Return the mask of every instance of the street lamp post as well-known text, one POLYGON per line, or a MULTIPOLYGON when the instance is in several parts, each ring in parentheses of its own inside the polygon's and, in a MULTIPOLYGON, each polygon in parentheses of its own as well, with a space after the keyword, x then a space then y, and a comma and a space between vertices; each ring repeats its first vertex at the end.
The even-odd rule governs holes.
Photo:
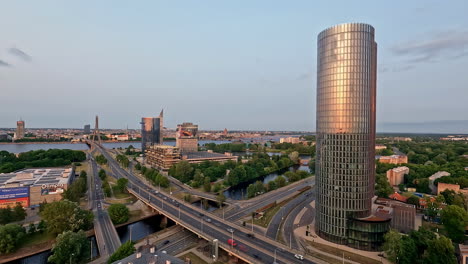
POLYGON ((284 250, 281 248, 276 248, 274 251, 274 260, 273 264, 276 264, 276 255, 277 253, 276 254, 277 250, 280 251, 284 250))
POLYGON ((234 243, 233 234, 234 230, 231 230, 231 250, 233 247, 234 243))

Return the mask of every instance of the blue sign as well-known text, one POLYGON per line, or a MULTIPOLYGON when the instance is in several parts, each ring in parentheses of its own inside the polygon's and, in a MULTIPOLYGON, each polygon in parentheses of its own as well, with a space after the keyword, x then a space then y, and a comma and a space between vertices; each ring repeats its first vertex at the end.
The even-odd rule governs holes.
POLYGON ((12 199, 19 198, 29 197, 29 187, 15 187, 11 188, 0 188, 0 200, 8 199, 12 199))

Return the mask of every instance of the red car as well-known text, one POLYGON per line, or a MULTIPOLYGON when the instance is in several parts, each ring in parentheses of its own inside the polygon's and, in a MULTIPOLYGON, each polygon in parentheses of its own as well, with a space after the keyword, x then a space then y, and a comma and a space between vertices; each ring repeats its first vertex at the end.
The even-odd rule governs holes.
POLYGON ((237 246, 237 243, 232 239, 228 239, 228 241, 227 241, 229 245, 233 246, 233 247, 237 246))

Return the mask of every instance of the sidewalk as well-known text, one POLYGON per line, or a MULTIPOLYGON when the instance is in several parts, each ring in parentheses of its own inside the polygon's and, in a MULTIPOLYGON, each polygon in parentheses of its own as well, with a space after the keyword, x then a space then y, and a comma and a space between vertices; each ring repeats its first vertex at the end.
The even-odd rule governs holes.
MULTIPOLYGON (((315 218, 309 226, 310 235, 308 236, 305 235, 307 230, 307 225, 299 227, 294 230, 294 235, 305 243, 301 243, 303 246, 307 243, 307 247, 312 251, 316 251, 322 254, 343 260, 343 257, 324 252, 324 251, 313 247, 305 241, 312 242, 334 248, 340 251, 344 251, 345 256, 346 252, 366 257, 372 259, 368 261, 377 263, 392 264, 388 260, 377 255, 382 252, 376 252, 366 251, 360 250, 343 245, 335 244, 321 238, 316 234, 315 229, 315 218)), ((306 212, 308 208, 304 208, 297 216, 294 222, 295 225, 299 223, 301 218, 306 212)), ((345 261, 349 263, 359 263, 350 260, 348 255, 345 261)), ((315 210, 315 200, 310 204, 315 210)))

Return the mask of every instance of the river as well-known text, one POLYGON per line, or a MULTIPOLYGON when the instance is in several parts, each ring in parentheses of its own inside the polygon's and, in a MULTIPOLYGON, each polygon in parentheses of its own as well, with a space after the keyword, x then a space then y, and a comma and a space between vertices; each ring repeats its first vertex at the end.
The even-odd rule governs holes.
MULTIPOLYGON (((11 153, 20 153, 35 150, 62 149, 81 150, 85 150, 89 149, 87 145, 83 143, 23 143, 19 144, 11 143, 6 144, 0 144, 0 151, 3 150, 7 151, 11 153)), ((134 142, 112 142, 102 143, 105 147, 110 149, 115 148, 126 148, 131 145, 137 148, 141 148, 141 142, 136 141, 134 142)), ((214 143, 218 144, 227 143, 232 143, 229 141, 200 140, 198 144, 203 145, 209 143, 214 143)), ((163 144, 168 145, 175 146, 175 141, 167 141, 163 144)))

